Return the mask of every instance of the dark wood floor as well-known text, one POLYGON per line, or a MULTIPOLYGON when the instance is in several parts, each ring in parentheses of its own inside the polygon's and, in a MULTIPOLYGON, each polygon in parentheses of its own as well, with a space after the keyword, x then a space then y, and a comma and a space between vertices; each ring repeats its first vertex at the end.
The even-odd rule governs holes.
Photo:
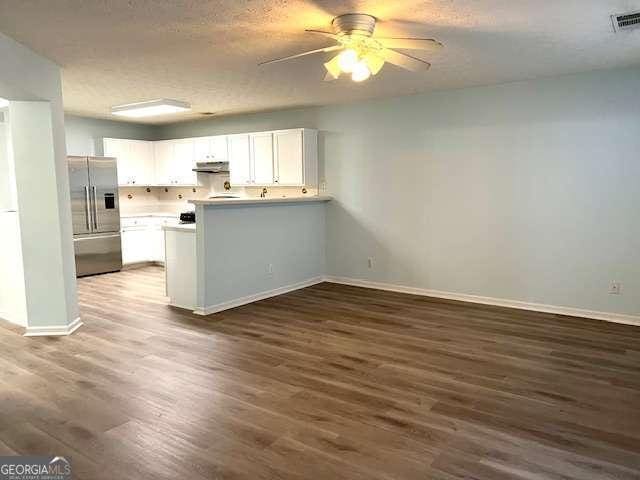
POLYGON ((167 307, 163 295, 163 272, 158 266, 80 280, 79 290, 84 327, 67 338, 24 338, 6 324, 0 325, 0 454, 51 454, 71 456, 76 478, 85 479, 464 479, 640 479, 640 328, 593 321, 480 306, 330 284, 323 284, 205 318, 167 307))

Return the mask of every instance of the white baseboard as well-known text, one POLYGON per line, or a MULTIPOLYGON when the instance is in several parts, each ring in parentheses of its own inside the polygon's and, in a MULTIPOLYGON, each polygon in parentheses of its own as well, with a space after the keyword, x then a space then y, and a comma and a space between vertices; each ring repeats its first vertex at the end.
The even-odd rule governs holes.
POLYGON ((26 327, 26 332, 25 330, 24 336, 63 336, 72 334, 75 331, 83 324, 79 316, 72 323, 67 325, 61 326, 36 326, 26 327))
POLYGON ((324 278, 320 276, 298 283, 293 284, 247 296, 203 308, 204 309, 196 309, 193 313, 200 315, 208 315, 233 308, 268 298, 280 295, 296 290, 308 287, 323 282, 324 278))
POLYGON ((566 307, 518 301, 491 297, 487 297, 425 289, 344 277, 328 276, 323 279, 327 282, 375 289, 453 300, 525 310, 569 316, 593 319, 623 324, 640 326, 640 316, 587 310, 570 307, 566 307))

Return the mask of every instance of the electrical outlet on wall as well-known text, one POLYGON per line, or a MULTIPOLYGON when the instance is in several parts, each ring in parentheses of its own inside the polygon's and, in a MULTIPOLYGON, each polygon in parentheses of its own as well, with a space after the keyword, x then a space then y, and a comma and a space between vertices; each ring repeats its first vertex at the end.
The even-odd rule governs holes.
POLYGON ((272 265, 271 263, 267 265, 267 271, 268 275, 273 276, 273 263, 272 265))
POLYGON ((609 294, 616 295, 620 295, 622 292, 622 283, 616 281, 612 281, 610 284, 609 290, 609 294))
POLYGON ((373 257, 368 257, 367 261, 367 265, 369 269, 372 269, 374 264, 374 261, 373 257))
POLYGON ((320 184, 320 189, 322 192, 326 192, 327 188, 327 186, 326 181, 323 180, 320 184))

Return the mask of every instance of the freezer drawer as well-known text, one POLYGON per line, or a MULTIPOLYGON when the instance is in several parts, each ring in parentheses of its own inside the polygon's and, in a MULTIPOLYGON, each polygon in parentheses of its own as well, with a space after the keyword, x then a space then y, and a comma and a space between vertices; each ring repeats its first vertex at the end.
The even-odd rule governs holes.
POLYGON ((110 234, 85 236, 78 236, 74 237, 74 244, 76 264, 76 273, 78 277, 89 275, 118 271, 122 269, 121 236, 119 232, 110 234))

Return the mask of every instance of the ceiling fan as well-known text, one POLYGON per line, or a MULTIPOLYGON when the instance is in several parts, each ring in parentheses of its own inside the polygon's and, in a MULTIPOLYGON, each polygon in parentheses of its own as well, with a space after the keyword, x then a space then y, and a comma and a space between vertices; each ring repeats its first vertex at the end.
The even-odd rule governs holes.
POLYGON ((326 36, 336 41, 337 45, 330 46, 260 63, 259 65, 263 65, 281 62, 317 53, 340 52, 330 60, 324 64, 327 72, 324 80, 329 81, 338 79, 342 73, 351 74, 352 81, 361 82, 376 74, 381 70, 385 63, 389 63, 413 72, 425 71, 430 68, 430 63, 399 51, 395 49, 424 50, 433 53, 444 47, 441 43, 433 39, 419 38, 389 38, 373 37, 376 24, 376 18, 368 14, 351 13, 335 17, 332 22, 333 32, 314 30, 305 30, 306 32, 326 36))

